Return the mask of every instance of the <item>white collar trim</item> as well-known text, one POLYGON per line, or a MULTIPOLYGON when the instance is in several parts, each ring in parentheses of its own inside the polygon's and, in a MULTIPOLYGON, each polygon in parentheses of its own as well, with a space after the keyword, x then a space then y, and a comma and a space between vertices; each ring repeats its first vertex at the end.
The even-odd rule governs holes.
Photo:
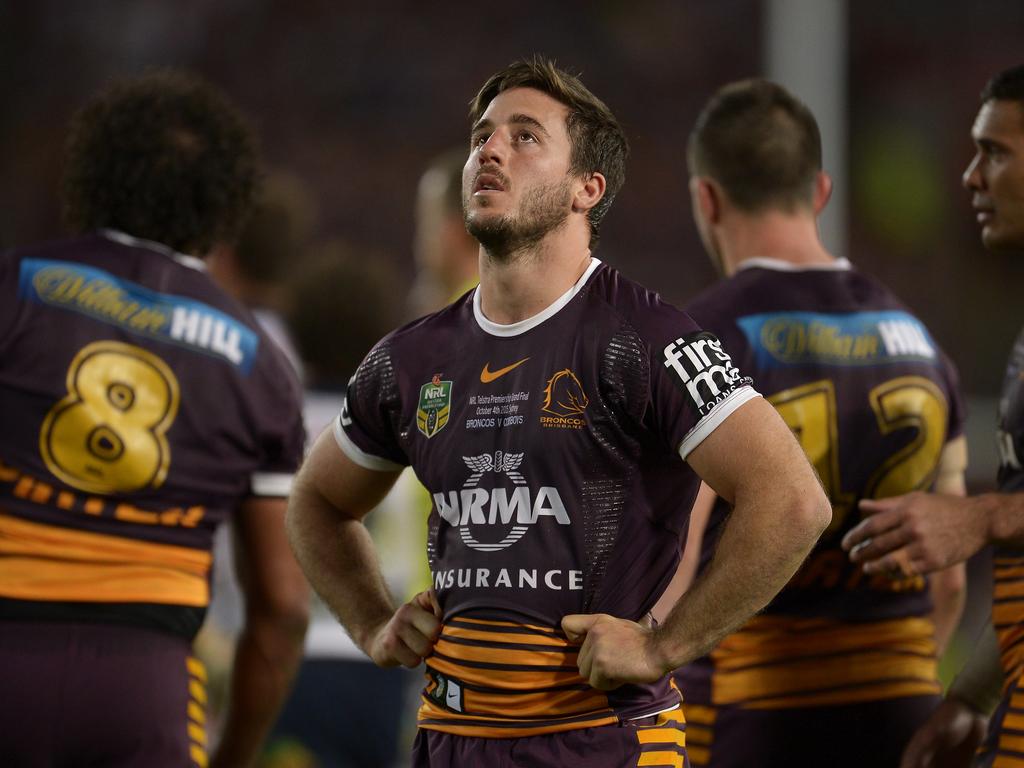
POLYGON ((846 271, 852 268, 851 262, 844 257, 835 259, 832 263, 821 264, 798 265, 784 260, 765 257, 755 257, 744 260, 737 268, 737 272, 749 268, 761 268, 778 271, 791 272, 818 271, 846 271))
POLYGON ((121 231, 107 228, 98 230, 100 235, 119 243, 131 247, 144 248, 156 251, 171 258, 185 266, 202 272, 206 272, 206 264, 202 260, 190 255, 179 253, 169 247, 158 242, 137 238, 121 231))
POLYGON ((602 262, 592 256, 589 266, 577 282, 550 305, 539 313, 529 318, 510 324, 498 324, 486 318, 483 313, 481 308, 480 287, 474 289, 473 302, 473 310, 476 321, 482 330, 491 335, 502 337, 510 337, 520 335, 539 325, 556 314, 576 296, 602 262))

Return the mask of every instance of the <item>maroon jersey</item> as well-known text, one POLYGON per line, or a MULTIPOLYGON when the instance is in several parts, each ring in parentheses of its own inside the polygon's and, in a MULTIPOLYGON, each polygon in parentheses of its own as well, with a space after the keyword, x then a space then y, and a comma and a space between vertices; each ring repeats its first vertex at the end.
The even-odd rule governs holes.
POLYGON ((674 572, 699 480, 683 460, 731 412, 756 394, 712 335, 702 332, 690 318, 595 259, 577 284, 540 315, 513 325, 496 325, 481 314, 478 291, 440 312, 392 333, 372 350, 354 377, 335 431, 341 447, 355 462, 372 469, 388 469, 410 464, 433 498, 428 545, 433 580, 444 614, 442 635, 427 663, 428 681, 420 714, 420 727, 473 736, 520 736, 601 725, 652 714, 679 704, 666 679, 650 686, 626 686, 606 694, 590 688, 578 674, 576 651, 558 628, 564 614, 601 612, 637 621, 652 607, 674 572))
MULTIPOLYGON (((1018 547, 998 546, 993 551, 993 598, 992 619, 999 643, 1001 660, 1006 684, 1002 701, 993 716, 984 748, 977 765, 986 766, 1014 765, 1021 762, 1024 749, 1019 735, 1024 725, 1024 716, 1020 714, 1024 673, 1024 552, 1018 547)), ((999 490, 1004 493, 1019 493, 1024 491, 1024 466, 1021 461, 1024 451, 1024 331, 1016 339, 1008 361, 999 403, 997 436, 1000 456, 998 475, 999 490)))
MULTIPOLYGON (((1024 593, 1024 551, 1008 547, 998 547, 994 553, 994 593, 993 622, 999 638, 1004 670, 1008 680, 1016 680, 1024 671, 1024 593)), ((1013 493, 1024 491, 1024 472, 1020 458, 1024 453, 1024 332, 1016 340, 1008 362, 999 405, 997 436, 1000 454, 998 484, 1000 492, 1013 493)))
POLYGON ((288 363, 247 312, 213 284, 198 260, 113 231, 0 255, 0 617, 109 621, 148 626, 190 637, 197 631, 208 603, 213 530, 245 496, 286 496, 303 447, 299 384, 288 363))
MULTIPOLYGON (((833 520, 802 568, 759 617, 725 641, 711 655, 683 672, 681 680, 687 700, 766 707, 815 706, 938 692, 927 584, 923 578, 892 580, 884 576, 866 577, 839 547, 842 535, 860 520, 857 501, 931 489, 945 444, 962 433, 964 414, 955 370, 924 327, 888 289, 842 260, 829 267, 800 269, 779 261, 754 258, 733 277, 710 288, 687 308, 694 318, 721 338, 742 370, 749 371, 801 442, 833 503, 833 520)), ((701 567, 707 566, 729 507, 718 499, 704 536, 701 567)))

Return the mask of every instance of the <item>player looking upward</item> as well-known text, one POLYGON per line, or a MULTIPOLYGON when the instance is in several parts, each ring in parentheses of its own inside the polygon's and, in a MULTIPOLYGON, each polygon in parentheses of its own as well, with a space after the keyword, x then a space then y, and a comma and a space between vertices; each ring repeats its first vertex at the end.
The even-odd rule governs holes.
POLYGON ((540 58, 514 64, 490 77, 472 102, 469 152, 462 179, 466 227, 480 244, 480 286, 453 305, 391 333, 370 352, 354 377, 333 433, 320 437, 300 475, 289 508, 289 530, 299 558, 316 588, 367 654, 381 665, 427 665, 414 759, 415 766, 602 766, 684 765, 684 731, 668 670, 708 650, 719 637, 758 610, 793 573, 830 518, 827 500, 790 431, 735 367, 722 345, 683 314, 592 256, 603 217, 623 182, 627 140, 613 114, 579 80, 540 58), (427 544, 435 588, 396 609, 385 589, 361 519, 409 463, 434 499, 427 544), (699 477, 736 505, 715 564, 656 629, 643 619, 672 576, 699 477))

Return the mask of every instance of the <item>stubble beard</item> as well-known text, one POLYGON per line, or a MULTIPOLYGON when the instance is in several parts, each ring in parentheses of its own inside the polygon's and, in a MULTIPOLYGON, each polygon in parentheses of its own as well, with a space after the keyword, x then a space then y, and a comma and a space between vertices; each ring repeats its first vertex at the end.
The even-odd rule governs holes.
POLYGON ((468 211, 468 199, 464 199, 464 217, 467 230, 481 245, 491 258, 503 262, 510 262, 518 255, 524 255, 530 252, 550 233, 565 225, 568 218, 571 195, 569 179, 559 183, 537 187, 525 194, 517 215, 505 214, 499 217, 471 216, 468 211))

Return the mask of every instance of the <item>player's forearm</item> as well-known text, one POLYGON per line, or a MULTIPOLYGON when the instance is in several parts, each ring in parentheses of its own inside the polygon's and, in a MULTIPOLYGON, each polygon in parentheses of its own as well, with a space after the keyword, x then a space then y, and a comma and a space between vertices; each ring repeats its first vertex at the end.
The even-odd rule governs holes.
POLYGON ((972 498, 975 513, 984 517, 987 521, 989 542, 999 546, 1024 547, 1024 493, 987 493, 972 498))
POLYGON ((349 518, 334 508, 314 490, 296 486, 289 505, 287 526, 290 540, 298 561, 314 589, 360 647, 367 653, 373 632, 387 622, 394 613, 395 608, 382 574, 372 539, 361 521, 349 518))
POLYGON ((218 745, 209 764, 215 767, 231 767, 252 765, 286 698, 303 655, 303 641, 306 625, 305 617, 268 614, 247 617, 247 624, 238 639, 232 673, 226 719, 218 745))
POLYGON ((708 652, 727 634, 737 628, 769 602, 794 574, 828 524, 831 514, 827 500, 816 481, 808 472, 809 482, 769 491, 744 499, 739 497, 717 547, 715 557, 706 572, 679 601, 658 630, 662 647, 671 666, 677 667, 708 652))

